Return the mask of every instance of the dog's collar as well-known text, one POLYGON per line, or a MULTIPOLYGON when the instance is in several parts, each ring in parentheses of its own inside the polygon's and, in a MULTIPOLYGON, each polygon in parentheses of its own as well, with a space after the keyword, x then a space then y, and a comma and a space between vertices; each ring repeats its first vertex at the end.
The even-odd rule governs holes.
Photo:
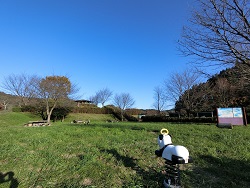
POLYGON ((174 144, 171 143, 166 145, 165 145, 159 150, 162 150, 163 151, 167 146, 172 145, 174 144))
POLYGON ((162 148, 164 149, 168 146, 170 145, 174 145, 171 143, 166 145, 162 148))

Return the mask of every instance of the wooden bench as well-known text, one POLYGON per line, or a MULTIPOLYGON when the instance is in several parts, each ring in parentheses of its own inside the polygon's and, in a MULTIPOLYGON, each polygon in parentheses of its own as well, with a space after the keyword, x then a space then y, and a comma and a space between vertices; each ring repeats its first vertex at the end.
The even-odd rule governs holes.
POLYGON ((49 126, 50 125, 46 120, 42 120, 40 121, 30 121, 26 124, 24 124, 24 126, 29 127, 34 127, 45 126, 49 126))
POLYGON ((79 124, 89 124, 90 122, 90 120, 83 121, 81 120, 74 120, 70 123, 79 124))

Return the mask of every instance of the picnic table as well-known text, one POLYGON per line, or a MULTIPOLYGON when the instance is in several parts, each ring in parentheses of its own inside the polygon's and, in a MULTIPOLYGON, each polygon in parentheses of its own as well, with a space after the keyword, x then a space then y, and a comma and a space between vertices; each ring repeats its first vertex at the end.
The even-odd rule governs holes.
POLYGON ((90 120, 82 121, 84 120, 74 120, 70 123, 79 124, 90 124, 90 120))
POLYGON ((49 123, 45 120, 42 120, 38 121, 30 121, 26 124, 24 124, 24 126, 31 127, 47 126, 49 126, 49 123))

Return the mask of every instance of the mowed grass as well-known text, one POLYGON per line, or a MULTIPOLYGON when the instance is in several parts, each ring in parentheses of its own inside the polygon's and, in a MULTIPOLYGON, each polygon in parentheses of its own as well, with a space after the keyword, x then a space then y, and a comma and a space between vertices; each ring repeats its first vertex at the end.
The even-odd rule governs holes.
POLYGON ((161 158, 155 158, 154 151, 158 149, 157 138, 159 131, 163 128, 167 128, 172 136, 173 143, 187 147, 193 159, 193 163, 181 166, 181 181, 183 187, 250 187, 250 128, 241 126, 235 127, 232 130, 228 129, 219 129, 215 125, 189 124, 154 123, 127 122, 107 123, 105 121, 113 117, 106 115, 88 115, 72 114, 63 122, 57 122, 48 127, 24 127, 23 124, 30 120, 37 120, 38 118, 29 114, 15 113, 0 113, 0 188, 11 187, 18 187, 22 188, 33 187, 41 188, 42 187, 69 187, 73 188, 84 187, 150 187, 154 188, 161 187, 164 177, 164 160, 161 158), (69 123, 74 119, 90 119, 91 123, 88 125, 69 123))

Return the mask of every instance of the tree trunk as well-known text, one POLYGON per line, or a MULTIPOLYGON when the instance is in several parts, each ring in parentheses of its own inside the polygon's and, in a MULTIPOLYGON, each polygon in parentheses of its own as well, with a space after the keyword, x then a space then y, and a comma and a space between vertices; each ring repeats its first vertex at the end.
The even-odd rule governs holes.
POLYGON ((47 101, 47 123, 50 124, 51 118, 52 113, 56 105, 56 101, 50 110, 49 108, 49 104, 47 101))
POLYGON ((124 119, 123 113, 123 110, 121 108, 121 119, 122 123, 124 119))

